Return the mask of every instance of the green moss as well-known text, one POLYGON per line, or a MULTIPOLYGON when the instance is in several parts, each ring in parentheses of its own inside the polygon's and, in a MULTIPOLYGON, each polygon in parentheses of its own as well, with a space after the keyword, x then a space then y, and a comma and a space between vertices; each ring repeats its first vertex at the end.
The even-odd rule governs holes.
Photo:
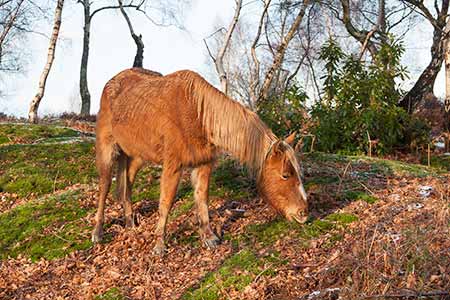
POLYGON ((235 161, 229 159, 227 160, 220 160, 218 167, 214 170, 210 186, 210 195, 218 197, 243 198, 247 198, 255 195, 255 183, 251 180, 247 171, 237 165, 235 161))
POLYGON ((399 161, 374 158, 366 158, 371 163, 372 167, 376 172, 381 173, 388 175, 393 175, 391 174, 403 176, 425 177, 431 175, 437 175, 436 170, 433 169, 423 165, 407 163, 399 161))
POLYGON ((340 225, 347 225, 358 220, 358 217, 352 214, 346 213, 335 213, 328 215, 325 219, 328 221, 334 222, 335 224, 340 225))
POLYGON ((359 219, 352 214, 340 213, 333 213, 325 218, 313 220, 305 224, 300 224, 293 222, 288 222, 287 220, 279 218, 264 224, 257 224, 249 225, 247 229, 247 238, 255 242, 260 243, 264 246, 269 246, 284 236, 294 234, 305 240, 310 240, 330 231, 342 227, 359 219))
POLYGON ((364 192, 360 191, 346 191, 342 197, 343 198, 347 200, 353 201, 357 201, 359 200, 367 202, 367 203, 371 204, 375 203, 378 199, 375 197, 364 192))
POLYGON ((81 218, 87 215, 87 210, 80 207, 77 200, 80 195, 79 191, 74 192, 68 192, 60 195, 29 202, 0 215, 0 258, 4 259, 9 256, 16 257, 19 253, 35 260, 43 257, 49 259, 61 257, 72 251, 86 249, 90 247, 89 230, 88 226, 81 218))
POLYGON ((56 126, 43 125, 25 124, 0 124, 0 145, 11 142, 30 143, 43 140, 49 141, 49 139, 66 137, 77 137, 80 135, 77 131, 67 128, 56 126))
POLYGON ((40 195, 52 192, 77 183, 91 183, 97 176, 95 168, 95 152, 93 148, 93 144, 88 142, 79 142, 81 143, 46 145, 11 145, 0 148, 0 191, 15 193, 23 197, 32 193, 35 195, 40 195))
POLYGON ((305 156, 306 159, 318 162, 339 162, 343 163, 348 161, 348 157, 345 155, 338 154, 334 154, 319 152, 313 152, 311 153, 306 153, 305 156))
POLYGON ((253 239, 262 244, 268 246, 272 244, 282 236, 287 234, 298 225, 294 223, 290 223, 285 220, 280 218, 276 218, 276 219, 266 223, 262 224, 252 224, 247 227, 246 234, 248 238, 253 239))
MULTIPOLYGON (((431 167, 441 171, 450 171, 450 156, 448 155, 434 155, 432 156, 431 157, 431 162, 430 160, 431 167)), ((427 164, 427 159, 428 158, 424 157, 421 162, 423 164, 427 164)))
POLYGON ((194 205, 194 201, 191 199, 186 199, 179 205, 172 210, 170 214, 169 221, 175 219, 191 210, 192 209, 194 205))
POLYGON ((182 299, 189 300, 205 299, 212 300, 221 299, 226 296, 223 291, 231 287, 239 291, 243 290, 261 271, 261 267, 264 263, 264 259, 259 259, 252 251, 247 249, 239 252, 226 259, 220 268, 214 272, 208 273, 199 285, 186 292, 182 297, 182 299))
POLYGON ((339 178, 336 176, 331 176, 327 177, 317 177, 309 178, 304 185, 305 189, 307 190, 313 186, 318 185, 324 185, 331 184, 335 183, 339 181, 339 178))
POLYGON ((100 295, 95 296, 94 300, 120 300, 125 299, 125 298, 120 290, 120 289, 115 287, 110 289, 106 292, 100 295))

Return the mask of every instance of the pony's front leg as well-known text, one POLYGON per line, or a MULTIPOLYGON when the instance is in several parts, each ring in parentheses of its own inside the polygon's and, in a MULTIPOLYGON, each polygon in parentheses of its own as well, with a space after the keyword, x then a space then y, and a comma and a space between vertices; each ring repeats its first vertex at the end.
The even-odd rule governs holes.
POLYGON ((155 232, 156 238, 156 243, 152 253, 158 255, 164 254, 165 248, 165 240, 166 226, 168 215, 173 203, 177 190, 182 173, 181 169, 167 166, 163 166, 163 169, 160 181, 160 191, 159 214, 159 218, 155 232))
POLYGON ((199 233, 202 240, 206 247, 211 248, 216 247, 219 241, 218 237, 215 235, 211 229, 209 221, 208 203, 209 189, 209 185, 210 177, 212 170, 212 164, 207 164, 199 167, 193 170, 191 180, 192 178, 192 183, 195 189, 194 196, 198 215, 199 225, 199 233))

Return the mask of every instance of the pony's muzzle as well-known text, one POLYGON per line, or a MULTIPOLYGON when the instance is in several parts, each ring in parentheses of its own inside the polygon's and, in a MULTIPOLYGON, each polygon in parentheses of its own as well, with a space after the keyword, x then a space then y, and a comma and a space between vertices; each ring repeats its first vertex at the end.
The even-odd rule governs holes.
POLYGON ((293 220, 301 224, 305 223, 308 219, 308 215, 306 210, 298 210, 295 214, 291 214, 289 219, 289 217, 288 216, 288 220, 293 220))

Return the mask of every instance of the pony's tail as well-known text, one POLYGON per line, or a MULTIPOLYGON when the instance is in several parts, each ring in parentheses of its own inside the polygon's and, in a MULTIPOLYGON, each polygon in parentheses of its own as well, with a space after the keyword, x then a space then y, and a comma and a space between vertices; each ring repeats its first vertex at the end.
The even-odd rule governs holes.
POLYGON ((127 190, 127 185, 128 183, 127 176, 128 178, 127 171, 128 156, 122 151, 121 150, 118 159, 118 163, 116 187, 116 199, 120 201, 121 202, 125 201, 127 190))

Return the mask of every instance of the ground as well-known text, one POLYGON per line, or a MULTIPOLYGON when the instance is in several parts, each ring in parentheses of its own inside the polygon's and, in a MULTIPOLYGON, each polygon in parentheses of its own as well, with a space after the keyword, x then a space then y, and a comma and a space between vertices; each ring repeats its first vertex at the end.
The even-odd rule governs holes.
POLYGON ((333 299, 383 299, 382 294, 395 298, 448 299, 450 288, 450 204, 449 179, 450 157, 433 155, 431 167, 386 159, 316 153, 306 153, 302 157, 306 189, 310 197, 311 217, 305 225, 288 223, 258 198, 254 183, 242 168, 226 156, 218 162, 211 186, 210 212, 214 231, 221 237, 222 243, 214 250, 205 249, 199 241, 188 171, 184 175, 168 226, 168 252, 163 258, 151 255, 156 218, 160 167, 148 166, 139 174, 133 194, 134 207, 138 215, 139 226, 134 229, 124 229, 121 207, 111 192, 107 202, 105 241, 95 246, 90 241, 97 196, 97 180, 93 137, 59 125, 0 124, 0 299, 333 299))

